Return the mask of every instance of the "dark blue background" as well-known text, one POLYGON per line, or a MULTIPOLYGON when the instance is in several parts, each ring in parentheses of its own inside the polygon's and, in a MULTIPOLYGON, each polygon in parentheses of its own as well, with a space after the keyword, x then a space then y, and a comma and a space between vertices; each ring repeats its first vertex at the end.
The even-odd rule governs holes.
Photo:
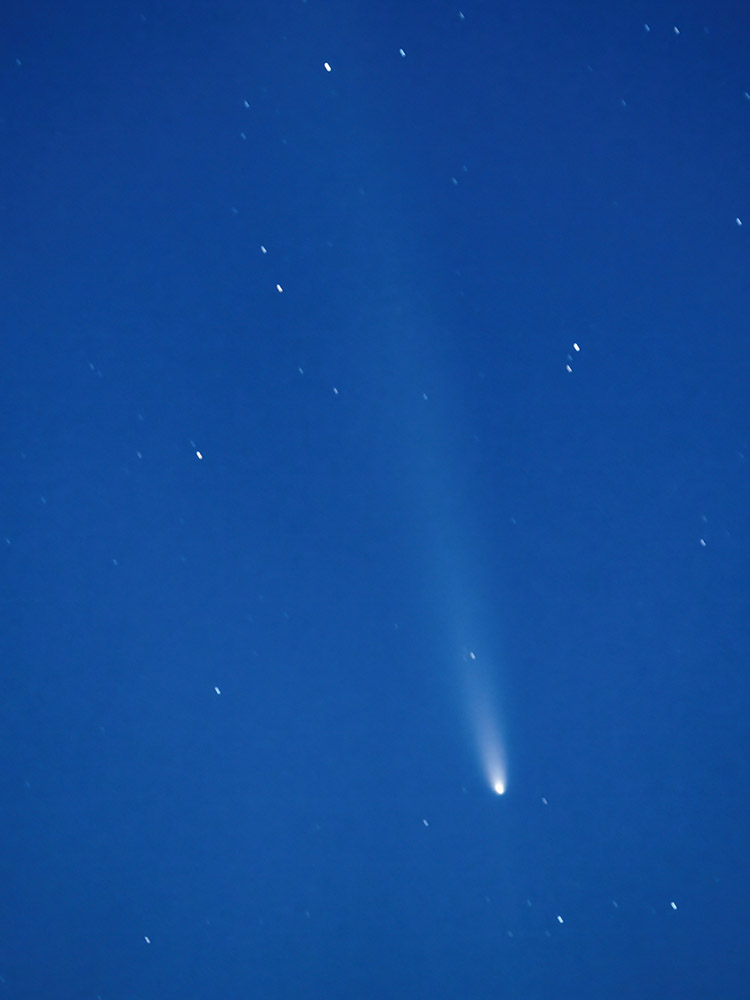
POLYGON ((750 237, 748 17, 743 3, 410 2, 114 2, 20 4, 3 28, 0 183, 2 326, 0 825, 0 999, 624 997, 747 997, 748 790, 750 237), (459 702, 462 651, 479 645, 493 665, 509 771, 505 798, 488 790, 459 702))

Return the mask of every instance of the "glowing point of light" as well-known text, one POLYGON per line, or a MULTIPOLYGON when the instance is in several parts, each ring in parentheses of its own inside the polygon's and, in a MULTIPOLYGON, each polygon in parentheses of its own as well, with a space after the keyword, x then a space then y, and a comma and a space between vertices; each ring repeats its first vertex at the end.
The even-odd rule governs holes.
POLYGON ((503 795, 505 791, 505 785, 502 780, 498 780, 494 783, 493 788, 494 792, 498 795, 503 795))

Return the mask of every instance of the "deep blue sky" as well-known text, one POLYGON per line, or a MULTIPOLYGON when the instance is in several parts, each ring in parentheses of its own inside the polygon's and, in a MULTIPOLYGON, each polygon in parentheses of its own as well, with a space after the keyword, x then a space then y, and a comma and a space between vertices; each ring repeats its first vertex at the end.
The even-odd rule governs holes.
POLYGON ((446 2, 29 2, 6 19, 0 44, 1 406, 0 1000, 447 998, 743 998, 747 996, 750 463, 750 240, 748 15, 744 3, 446 2), (464 689, 473 651, 493 700, 492 725, 507 754, 507 795, 489 790, 464 689))

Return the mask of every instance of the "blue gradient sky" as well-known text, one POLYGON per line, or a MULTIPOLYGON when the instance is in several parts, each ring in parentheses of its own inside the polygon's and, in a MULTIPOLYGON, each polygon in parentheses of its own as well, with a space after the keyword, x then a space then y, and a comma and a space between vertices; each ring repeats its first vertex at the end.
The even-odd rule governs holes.
POLYGON ((750 79, 742 4, 521 3, 198 2, 114 3, 21 4, 3 28, 0 179, 2 307, 0 518, 2 600, 0 997, 61 1000, 203 998, 745 998, 749 971, 746 947, 750 511, 748 376, 750 79), (489 731, 507 763, 508 792, 493 796, 482 766, 489 731))

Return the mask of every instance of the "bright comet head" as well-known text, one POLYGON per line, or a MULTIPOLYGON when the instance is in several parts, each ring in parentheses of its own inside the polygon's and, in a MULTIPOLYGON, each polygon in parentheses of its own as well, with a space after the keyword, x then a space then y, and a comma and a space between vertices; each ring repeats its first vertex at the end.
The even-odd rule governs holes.
POLYGON ((494 783, 493 788, 494 792, 498 795, 503 795, 505 791, 505 785, 503 780, 498 780, 494 783))

